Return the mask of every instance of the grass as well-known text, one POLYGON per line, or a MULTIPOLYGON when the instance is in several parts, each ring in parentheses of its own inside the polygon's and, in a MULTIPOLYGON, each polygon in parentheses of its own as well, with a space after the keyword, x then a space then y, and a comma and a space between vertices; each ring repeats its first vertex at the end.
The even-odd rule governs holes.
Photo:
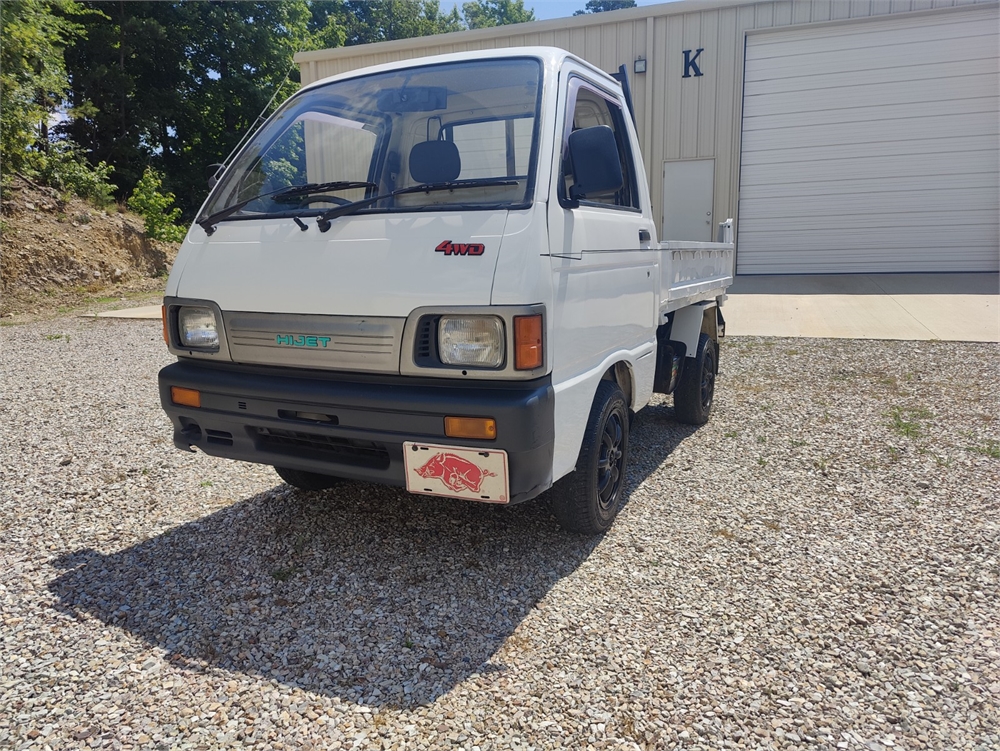
POLYGON ((738 437, 738 432, 734 430, 731 430, 724 433, 724 437, 729 438, 734 438, 738 437))
POLYGON ((68 343, 70 339, 69 335, 59 334, 48 334, 44 336, 48 341, 53 341, 65 339, 68 343))
POLYGON ((280 567, 275 569, 271 572, 271 576, 276 580, 282 582, 288 581, 291 578, 297 573, 297 568, 293 566, 289 567, 280 567))
POLYGON ((889 417, 891 429, 900 436, 911 438, 915 438, 921 435, 924 425, 920 422, 934 416, 924 408, 908 408, 894 407, 885 415, 889 417))
POLYGON ((213 486, 213 482, 211 481, 201 481, 200 486, 204 488, 208 488, 213 486))
POLYGON ((973 447, 973 451, 987 457, 995 459, 1000 459, 1000 441, 992 440, 987 440, 985 444, 973 447))

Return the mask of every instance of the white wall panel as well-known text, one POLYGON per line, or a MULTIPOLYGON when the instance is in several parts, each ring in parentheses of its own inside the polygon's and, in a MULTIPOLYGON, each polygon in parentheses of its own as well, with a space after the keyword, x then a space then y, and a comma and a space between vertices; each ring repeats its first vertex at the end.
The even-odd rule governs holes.
POLYGON ((1000 96, 998 11, 993 7, 789 29, 747 35, 737 257, 739 274, 961 271, 996 271, 1000 265, 1000 96))

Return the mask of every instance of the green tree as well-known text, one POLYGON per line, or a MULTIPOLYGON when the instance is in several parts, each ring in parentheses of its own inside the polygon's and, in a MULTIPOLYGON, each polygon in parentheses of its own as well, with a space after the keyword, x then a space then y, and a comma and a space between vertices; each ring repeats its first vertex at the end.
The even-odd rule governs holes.
POLYGON ((637 7, 635 0, 588 0, 584 9, 576 11, 574 16, 631 8, 637 7))
POLYGON ((144 232, 150 238, 172 242, 178 242, 184 239, 185 229, 176 224, 181 214, 181 209, 173 207, 175 197, 170 193, 162 194, 162 176, 152 168, 147 167, 144 171, 128 201, 128 208, 144 217, 144 232))
POLYGON ((523 0, 474 0, 463 4, 463 14, 465 22, 470 29, 488 28, 512 24, 529 22, 536 20, 533 11, 525 8, 523 0))
POLYGON ((71 99, 74 117, 60 126, 60 131, 85 148, 91 164, 106 162, 114 167, 120 199, 129 194, 150 162, 160 163, 176 146, 171 130, 183 105, 186 62, 184 38, 177 32, 179 18, 174 4, 158 2, 87 2, 87 7, 105 11, 82 19, 87 34, 66 51, 66 63, 72 79, 71 99))
POLYGON ((344 46, 346 40, 347 32, 345 19, 348 12, 345 5, 344 0, 309 0, 310 18, 307 25, 308 37, 306 41, 306 49, 315 50, 334 48, 344 46))
POLYGON ((332 3, 328 1, 322 2, 313 2, 314 20, 318 8, 336 17, 336 23, 345 30, 344 44, 348 46, 444 33, 462 29, 461 18, 454 7, 450 13, 442 13, 438 0, 346 0, 332 3))
POLYGON ((66 126, 66 131, 87 150, 91 164, 103 160, 114 167, 121 198, 130 194, 150 163, 165 174, 164 180, 187 216, 192 215, 206 195, 206 165, 224 160, 271 100, 279 102, 295 90, 298 75, 291 59, 296 51, 307 47, 310 10, 306 0, 215 2, 121 2, 114 3, 92 2, 86 4, 107 11, 103 18, 87 18, 87 38, 74 45, 67 56, 73 83, 72 101, 83 113, 66 126))
POLYGON ((18 0, 18 2, 0 2, 0 144, 0 160, 6 173, 27 168, 32 164, 32 146, 44 151, 47 147, 49 120, 64 100, 68 89, 68 78, 63 55, 65 47, 82 34, 83 27, 71 19, 80 12, 79 6, 71 0, 18 0))

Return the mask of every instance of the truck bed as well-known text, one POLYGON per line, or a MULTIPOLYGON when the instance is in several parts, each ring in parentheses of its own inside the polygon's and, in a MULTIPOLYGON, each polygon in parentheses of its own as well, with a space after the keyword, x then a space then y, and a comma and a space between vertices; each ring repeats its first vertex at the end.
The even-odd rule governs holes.
POLYGON ((686 241, 664 241, 659 244, 661 255, 661 276, 660 311, 661 315, 704 300, 712 299, 725 294, 725 290, 732 284, 734 272, 734 244, 686 241))

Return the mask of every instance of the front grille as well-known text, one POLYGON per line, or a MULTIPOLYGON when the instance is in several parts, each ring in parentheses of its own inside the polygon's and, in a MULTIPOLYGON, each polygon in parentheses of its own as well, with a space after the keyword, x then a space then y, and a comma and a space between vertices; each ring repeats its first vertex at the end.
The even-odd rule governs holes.
POLYGON ((419 321, 415 338, 414 357, 415 362, 418 366, 431 367, 440 365, 437 355, 437 330, 440 316, 424 316, 419 321))
POLYGON ((257 438, 259 443, 270 450, 288 454, 309 456, 332 462, 376 469, 388 469, 390 461, 388 452, 384 446, 370 441, 357 440, 303 432, 271 428, 257 428, 257 438))
POLYGON ((244 363, 372 372, 399 372, 399 351, 405 319, 396 318, 224 312, 224 319, 230 352, 234 361, 244 363))

